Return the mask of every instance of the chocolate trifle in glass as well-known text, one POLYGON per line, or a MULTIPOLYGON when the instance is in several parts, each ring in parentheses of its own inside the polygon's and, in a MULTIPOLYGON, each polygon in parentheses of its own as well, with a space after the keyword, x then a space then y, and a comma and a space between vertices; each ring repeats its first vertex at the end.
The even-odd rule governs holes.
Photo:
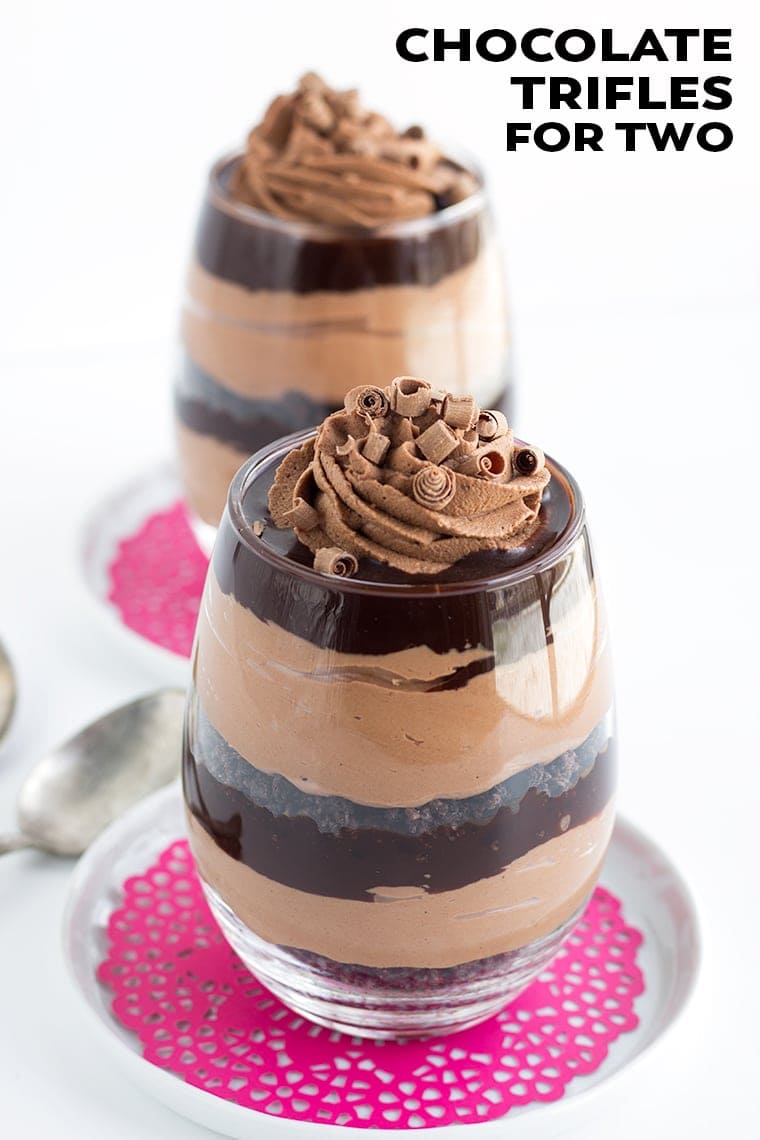
POLYGON ((508 412, 510 390, 506 306, 502 270, 480 173, 434 145, 417 125, 400 133, 380 114, 363 110, 355 91, 335 91, 313 74, 304 76, 293 94, 278 96, 249 136, 245 150, 220 160, 211 171, 188 276, 181 325, 182 357, 175 390, 175 420, 181 478, 192 516, 215 528, 222 513, 230 480, 241 463, 260 447, 289 432, 314 426, 343 402, 344 378, 358 372, 369 382, 384 385, 393 374, 422 373, 508 412))
POLYGON ((257 977, 295 1010, 321 1023, 357 1034, 384 1036, 439 1032, 474 1024, 503 1005, 539 973, 577 921, 595 884, 613 825, 614 762, 611 671, 604 613, 578 485, 562 466, 515 440, 503 414, 409 376, 385 387, 359 386, 319 428, 270 445, 244 464, 232 484, 208 575, 199 623, 184 748, 184 786, 192 847, 211 905, 228 939, 257 977))

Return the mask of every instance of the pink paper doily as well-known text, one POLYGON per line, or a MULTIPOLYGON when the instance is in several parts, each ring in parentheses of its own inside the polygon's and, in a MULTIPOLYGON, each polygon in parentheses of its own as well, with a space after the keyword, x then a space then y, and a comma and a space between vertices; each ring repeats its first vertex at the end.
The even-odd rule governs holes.
POLYGON ((155 513, 143 523, 136 533, 120 542, 116 556, 108 567, 109 583, 108 600, 115 605, 125 625, 146 639, 179 655, 190 656, 196 621, 209 560, 198 546, 189 524, 184 503, 178 500, 173 506, 155 513))
POLYGON ((224 940, 207 906, 186 840, 171 844, 149 870, 124 882, 125 903, 111 914, 108 927, 109 951, 97 974, 114 992, 113 1011, 120 1022, 138 1036, 146 1059, 210 1093, 262 1113, 305 1121, 370 1128, 415 1128, 492 1120, 520 1105, 558 1100, 573 1077, 595 1071, 606 1057, 609 1045, 638 1024, 633 1002, 645 986, 635 958, 643 936, 624 921, 619 900, 604 888, 597 888, 581 922, 548 969, 504 1011, 475 1028, 445 1037, 391 1043, 359 1040, 316 1026, 291 1012, 253 978, 224 940))

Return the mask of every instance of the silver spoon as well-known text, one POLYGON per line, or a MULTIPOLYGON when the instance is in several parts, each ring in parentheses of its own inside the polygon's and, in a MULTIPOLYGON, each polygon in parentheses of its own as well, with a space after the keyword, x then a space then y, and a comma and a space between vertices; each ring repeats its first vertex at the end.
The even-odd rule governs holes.
POLYGON ((0 854, 29 847, 60 855, 72 856, 80 854, 104 827, 140 799, 179 776, 185 692, 180 689, 165 689, 131 702, 105 715, 49 754, 34 767, 21 789, 17 815, 20 834, 0 837, 0 854))
POLYGON ((0 643, 0 741, 3 738, 9 727, 14 711, 16 700, 16 685, 14 672, 8 655, 1 641, 0 643))

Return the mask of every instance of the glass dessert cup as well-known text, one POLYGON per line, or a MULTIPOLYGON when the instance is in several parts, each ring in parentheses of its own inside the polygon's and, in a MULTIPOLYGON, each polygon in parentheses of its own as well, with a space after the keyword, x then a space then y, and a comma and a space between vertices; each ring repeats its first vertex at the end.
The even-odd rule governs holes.
POLYGON ((211 171, 187 279, 181 324, 181 359, 174 392, 176 443, 182 484, 199 540, 206 549, 224 508, 228 486, 239 466, 257 449, 288 433, 314 426, 342 404, 346 376, 361 374, 370 384, 394 375, 436 375, 441 385, 472 394, 481 405, 511 411, 509 340, 503 272, 483 183, 469 198, 418 219, 368 228, 284 220, 236 200, 229 189, 241 153, 221 159, 211 171))
POLYGON ((191 846, 212 910, 231 945, 261 982, 299 1014, 337 1030, 378 1038, 449 1032, 473 1025, 505 1006, 545 967, 579 918, 595 884, 612 831, 615 778, 611 668, 605 620, 579 487, 563 468, 547 459, 552 475, 542 506, 543 523, 529 551, 477 553, 441 574, 414 579, 366 559, 350 580, 317 573, 294 535, 266 524, 266 493, 278 462, 312 433, 306 432, 263 449, 235 477, 221 522, 201 608, 185 732, 183 778, 191 846))

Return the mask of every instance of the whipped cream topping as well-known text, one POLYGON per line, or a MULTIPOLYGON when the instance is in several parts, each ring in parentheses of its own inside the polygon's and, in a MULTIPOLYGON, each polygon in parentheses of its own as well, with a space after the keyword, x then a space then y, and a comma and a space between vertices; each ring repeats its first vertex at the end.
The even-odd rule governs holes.
POLYGON ((383 115, 363 110, 356 90, 335 91, 313 72, 302 77, 294 94, 275 97, 261 122, 249 134, 246 151, 235 172, 231 188, 237 199, 282 218, 369 227, 422 217, 470 196, 479 186, 474 176, 446 158, 416 125, 399 134, 383 115))
POLYGON ((481 410, 470 395, 457 396, 434 388, 424 378, 398 377, 386 388, 359 385, 346 394, 344 409, 326 418, 315 437, 288 454, 278 468, 269 495, 269 511, 276 527, 293 529, 300 541, 315 553, 315 568, 343 575, 355 571, 350 559, 371 558, 410 574, 435 574, 476 551, 508 550, 525 542, 537 525, 543 491, 551 478, 540 449, 516 445, 505 416, 498 411, 481 410))

